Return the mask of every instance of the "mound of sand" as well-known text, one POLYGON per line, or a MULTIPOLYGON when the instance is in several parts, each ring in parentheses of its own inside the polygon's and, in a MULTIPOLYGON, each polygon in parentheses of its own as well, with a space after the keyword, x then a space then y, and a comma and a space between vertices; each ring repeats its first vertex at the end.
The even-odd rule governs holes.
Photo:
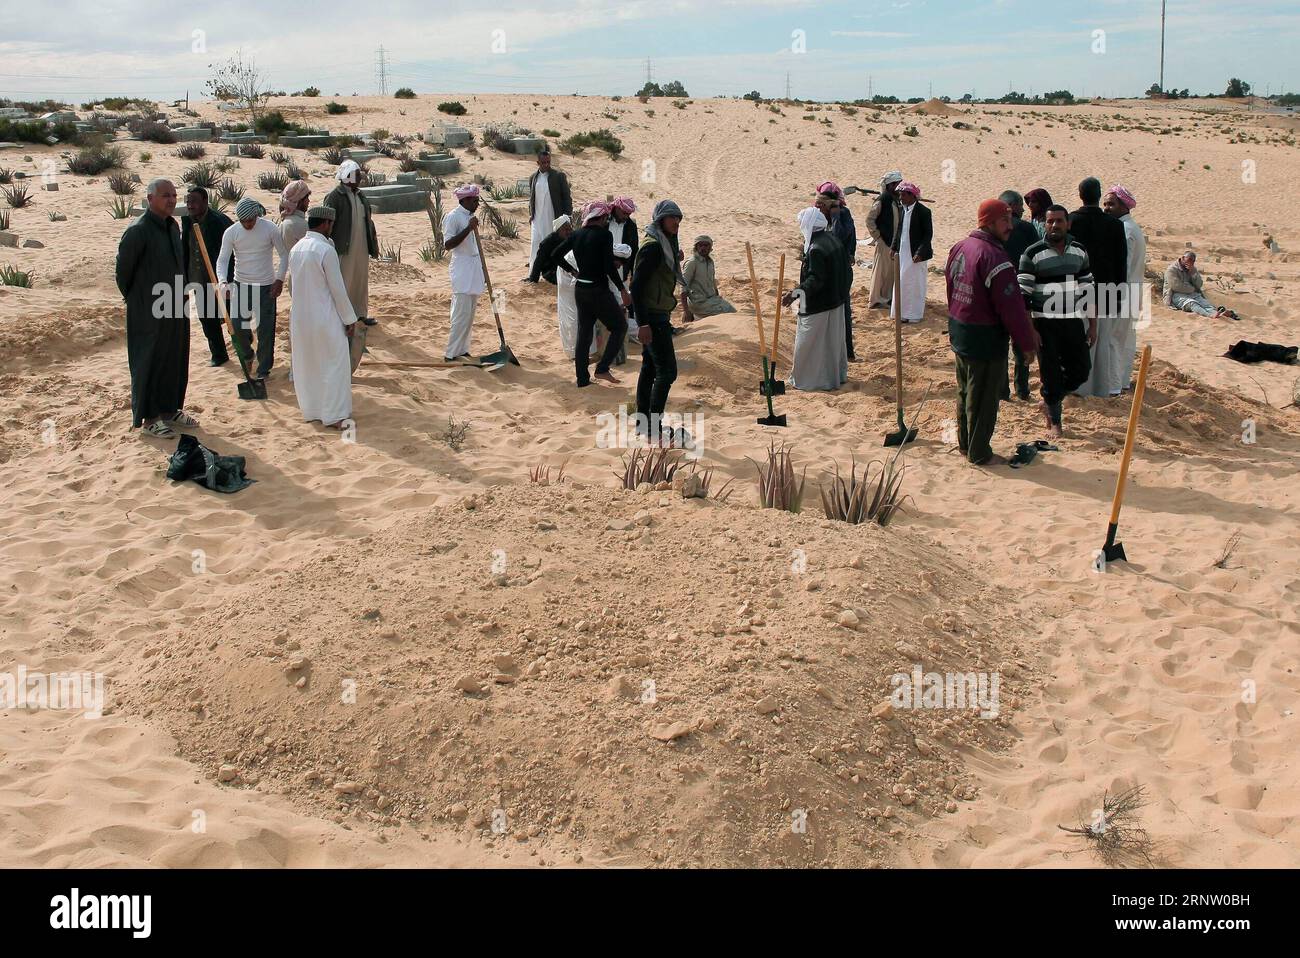
POLYGON ((934 116, 961 116, 963 111, 955 109, 940 99, 932 98, 921 103, 910 105, 902 109, 901 112, 934 116))
POLYGON ((674 864, 865 864, 886 859, 887 839, 976 795, 957 750, 1001 747, 1028 670, 1016 637, 1022 629, 998 610, 997 591, 977 590, 961 568, 906 533, 832 523, 657 492, 646 494, 570 484, 481 493, 389 532, 331 550, 229 594, 228 609, 152 642, 120 691, 129 709, 152 709, 180 742, 180 751, 217 779, 287 794, 327 817, 387 825, 410 821, 471 829, 486 842, 528 840, 545 852, 674 864), (918 665, 928 672, 1002 671, 999 717, 987 722, 971 710, 890 710, 890 676, 918 665), (806 811, 806 833, 791 826, 806 811))

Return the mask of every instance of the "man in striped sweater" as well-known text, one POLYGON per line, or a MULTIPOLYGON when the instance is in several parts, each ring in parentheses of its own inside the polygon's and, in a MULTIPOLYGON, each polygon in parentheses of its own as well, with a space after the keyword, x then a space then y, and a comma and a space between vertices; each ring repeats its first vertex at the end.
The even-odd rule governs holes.
POLYGON ((1086 381, 1091 370, 1091 347, 1097 340, 1096 293, 1088 255, 1084 247, 1069 236, 1068 212, 1063 206, 1053 205, 1046 211, 1045 238, 1030 246, 1019 259, 1019 285, 1028 302, 1035 329, 1040 337, 1039 362, 1042 401, 1040 407, 1052 438, 1061 437, 1062 399, 1086 381))

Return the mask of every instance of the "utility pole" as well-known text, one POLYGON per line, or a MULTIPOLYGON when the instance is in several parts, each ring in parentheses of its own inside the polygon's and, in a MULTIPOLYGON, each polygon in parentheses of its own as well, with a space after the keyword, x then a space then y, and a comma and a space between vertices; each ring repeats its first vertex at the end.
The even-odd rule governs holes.
POLYGON ((1164 81, 1165 38, 1166 8, 1166 4, 1167 0, 1162 0, 1161 27, 1160 62, 1159 69, 1159 86, 1161 94, 1165 94, 1164 81))
POLYGON ((653 76, 652 71, 652 63, 650 58, 646 58, 646 84, 648 85, 652 83, 653 76))
POLYGON ((790 75, 787 70, 786 77, 786 85, 785 98, 788 102, 791 98, 791 90, 790 75))
POLYGON ((871 100, 873 97, 873 79, 869 74, 868 83, 868 100, 871 100))
POLYGON ((387 91, 387 67, 386 56, 382 43, 378 49, 376 55, 376 72, 381 95, 386 95, 387 91))

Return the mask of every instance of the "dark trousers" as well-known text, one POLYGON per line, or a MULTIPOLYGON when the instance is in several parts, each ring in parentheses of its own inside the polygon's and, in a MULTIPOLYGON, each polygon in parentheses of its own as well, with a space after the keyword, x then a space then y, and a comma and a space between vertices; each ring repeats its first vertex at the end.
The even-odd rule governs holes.
POLYGON ((218 289, 207 283, 196 290, 195 301, 196 314, 206 338, 213 363, 220 364, 228 361, 229 357, 226 342, 224 324, 216 298, 221 295, 218 289))
POLYGON ((1091 370, 1091 352, 1088 344, 1085 321, 1077 318, 1050 318, 1036 317, 1033 321, 1041 340, 1038 356, 1042 398, 1048 407, 1053 423, 1060 425, 1062 402, 1065 395, 1074 391, 1087 380, 1091 370))
POLYGON ((853 321, 851 295, 852 289, 853 269, 851 264, 848 269, 849 275, 849 295, 845 298, 844 308, 846 332, 846 351, 849 358, 854 358, 853 321))
POLYGON ((990 442, 996 426, 1001 390, 1006 380, 1006 356, 989 360, 970 359, 956 354, 958 446, 972 463, 981 464, 987 461, 993 454, 990 442))
POLYGON ((627 322, 622 308, 607 285, 579 282, 575 289, 575 299, 578 316, 578 327, 575 351, 575 371, 578 385, 587 385, 591 382, 587 367, 596 321, 600 322, 608 329, 610 334, 596 368, 596 373, 606 373, 617 356, 626 336, 627 322))
POLYGON ((251 329, 257 329, 256 364, 255 378, 266 378, 273 365, 276 322, 276 299, 271 296, 272 286, 237 283, 231 305, 232 324, 240 340, 239 346, 246 355, 251 345, 251 329))
POLYGON ((655 427, 664 412, 670 389, 677 376, 677 367, 669 313, 649 313, 638 321, 651 329, 651 342, 642 346, 642 364, 636 391, 637 411, 651 428, 651 436, 657 431, 655 427))
MULTIPOLYGON (((1016 394, 1020 399, 1028 399, 1030 395, 1029 378, 1029 366, 1025 359, 1024 354, 1013 341, 1012 348, 1014 355, 1014 382, 1016 394)), ((1011 381, 1009 377, 1007 382, 1002 386, 1001 398, 1009 401, 1011 394, 1011 381)))

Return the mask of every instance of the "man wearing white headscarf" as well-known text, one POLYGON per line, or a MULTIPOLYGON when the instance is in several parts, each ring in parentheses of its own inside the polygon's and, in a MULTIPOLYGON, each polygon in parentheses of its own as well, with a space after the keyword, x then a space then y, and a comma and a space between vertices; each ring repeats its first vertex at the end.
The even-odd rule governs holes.
POLYGON ((450 251, 449 272, 451 287, 451 318, 448 344, 445 353, 445 359, 451 361, 469 357, 472 338, 472 325, 478 298, 486 289, 479 246, 475 232, 479 222, 475 214, 480 202, 481 188, 476 184, 465 184, 453 190, 459 204, 444 216, 442 228, 446 248, 450 251))
POLYGON ((897 186, 903 179, 900 171, 891 171, 881 178, 881 193, 872 206, 866 220, 866 227, 874 242, 873 274, 869 300, 869 308, 888 307, 893 291, 893 262, 889 252, 894 234, 894 227, 898 214, 897 186))
POLYGON ((377 322, 368 315, 368 280, 369 258, 378 258, 379 248, 370 205, 360 190, 361 169, 354 160, 345 160, 335 173, 339 184, 324 198, 324 205, 334 209, 336 216, 332 239, 339 256, 341 270, 351 303, 361 323, 351 341, 352 371, 356 369, 364 352, 366 327, 377 322))
POLYGON ((844 306, 850 284, 845 252, 841 243, 829 230, 829 221, 816 206, 803 209, 796 219, 804 240, 804 258, 798 286, 783 296, 782 303, 788 306, 798 299, 800 303, 790 383, 795 388, 803 390, 835 390, 848 380, 848 368, 844 306))
POLYGON ((335 219, 334 209, 321 206, 310 209, 307 219, 309 230, 290 253, 290 272, 295 291, 290 312, 290 328, 294 347, 291 358, 294 390, 305 421, 320 421, 324 426, 341 427, 352 415, 349 339, 355 335, 356 316, 347 293, 336 252, 329 238, 335 219))
POLYGON ((1110 348, 1115 354, 1110 365, 1113 375, 1110 391, 1111 396, 1130 389, 1137 346, 1137 324, 1141 321, 1146 303, 1145 276, 1147 239, 1131 213, 1138 203, 1132 192, 1122 185, 1116 183, 1103 197, 1103 210, 1123 223, 1127 247, 1127 288, 1119 315, 1114 325, 1114 340, 1110 348))

